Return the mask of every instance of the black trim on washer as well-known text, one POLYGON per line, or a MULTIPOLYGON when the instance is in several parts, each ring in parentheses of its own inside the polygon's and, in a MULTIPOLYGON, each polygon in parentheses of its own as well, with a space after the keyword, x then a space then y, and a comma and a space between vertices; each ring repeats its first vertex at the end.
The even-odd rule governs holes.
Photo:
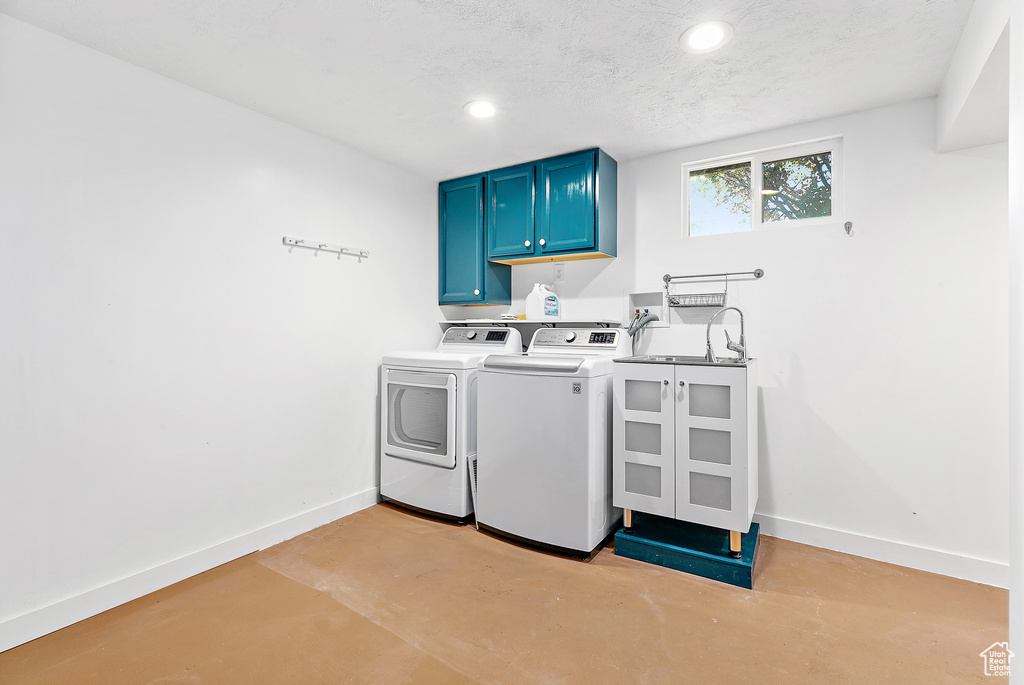
POLYGON ((588 552, 578 550, 541 542, 506 532, 492 526, 477 521, 478 527, 524 545, 573 557, 582 560, 590 560, 603 545, 604 541, 598 544, 598 546, 588 552))
POLYGON ((465 516, 461 517, 446 514, 414 506, 386 496, 381 495, 382 501, 410 510, 414 512, 431 518, 440 519, 466 525, 473 517, 475 513, 471 512, 465 516))

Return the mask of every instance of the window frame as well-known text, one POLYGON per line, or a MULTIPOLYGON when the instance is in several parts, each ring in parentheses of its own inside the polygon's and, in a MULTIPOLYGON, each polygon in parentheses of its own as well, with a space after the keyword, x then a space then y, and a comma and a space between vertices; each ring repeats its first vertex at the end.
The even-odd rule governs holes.
POLYGON ((845 215, 845 201, 843 189, 843 175, 842 136, 830 136, 796 143, 771 147, 736 154, 685 162, 681 166, 681 225, 683 237, 701 238, 759 231, 767 228, 798 227, 842 223, 845 215), (825 153, 831 153, 832 193, 832 211, 831 216, 763 222, 762 192, 763 186, 763 163, 772 162, 825 153), (750 231, 734 231, 704 235, 691 235, 689 223, 689 188, 690 172, 749 162, 751 166, 750 231))

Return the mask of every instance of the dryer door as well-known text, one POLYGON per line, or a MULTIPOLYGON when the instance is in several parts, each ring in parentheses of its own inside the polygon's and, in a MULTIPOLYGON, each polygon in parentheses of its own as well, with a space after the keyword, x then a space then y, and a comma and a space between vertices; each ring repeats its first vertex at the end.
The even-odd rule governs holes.
POLYGON ((411 371, 386 368, 383 375, 384 383, 382 398, 384 402, 382 421, 383 427, 383 450, 385 454, 450 468, 455 467, 456 441, 456 375, 447 373, 411 371))

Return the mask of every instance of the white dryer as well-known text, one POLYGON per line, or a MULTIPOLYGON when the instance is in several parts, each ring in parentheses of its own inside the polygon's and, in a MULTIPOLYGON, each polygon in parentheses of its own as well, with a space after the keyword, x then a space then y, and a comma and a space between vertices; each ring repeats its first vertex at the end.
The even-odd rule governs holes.
POLYGON ((622 329, 577 329, 543 328, 536 331, 526 356, 490 355, 479 364, 478 420, 479 426, 477 523, 482 527, 507 536, 575 555, 589 556, 621 520, 621 510, 611 505, 611 429, 613 358, 631 355, 630 337, 622 329))
POLYGON ((503 327, 451 327, 446 330, 435 350, 391 353, 383 357, 381 369, 381 497, 419 511, 464 521, 474 511, 470 481, 470 470, 477 451, 476 410, 477 363, 490 353, 522 354, 521 336, 517 330, 503 327))

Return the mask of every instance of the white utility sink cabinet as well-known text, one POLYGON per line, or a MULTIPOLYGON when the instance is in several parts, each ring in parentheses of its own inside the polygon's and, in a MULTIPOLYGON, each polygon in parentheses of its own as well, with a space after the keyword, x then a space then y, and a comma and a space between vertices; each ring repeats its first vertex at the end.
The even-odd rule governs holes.
POLYGON ((627 510, 627 525, 633 510, 729 530, 735 534, 748 532, 758 495, 757 362, 751 358, 744 364, 698 365, 618 361, 614 367, 613 440, 613 505, 627 510))

